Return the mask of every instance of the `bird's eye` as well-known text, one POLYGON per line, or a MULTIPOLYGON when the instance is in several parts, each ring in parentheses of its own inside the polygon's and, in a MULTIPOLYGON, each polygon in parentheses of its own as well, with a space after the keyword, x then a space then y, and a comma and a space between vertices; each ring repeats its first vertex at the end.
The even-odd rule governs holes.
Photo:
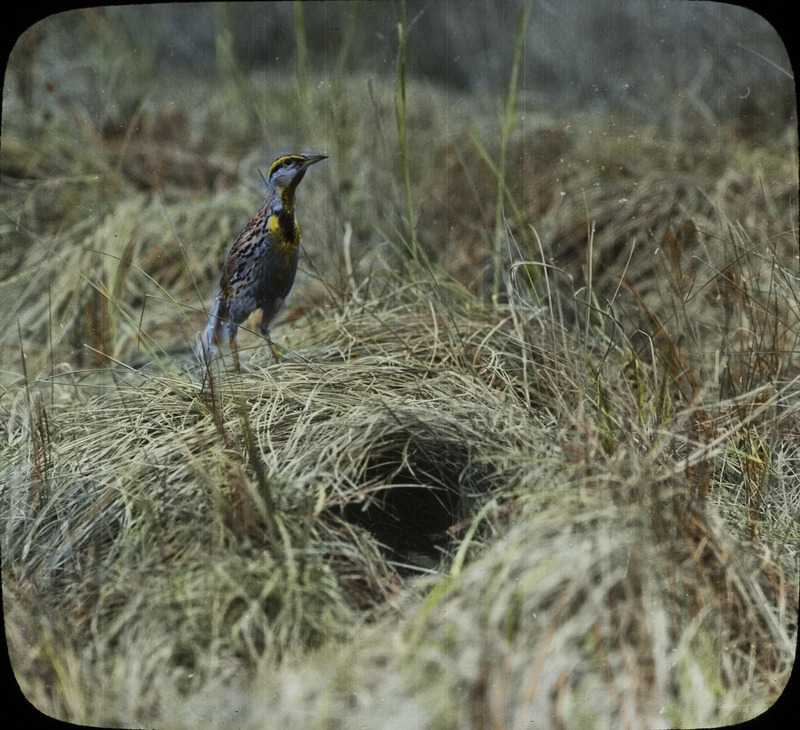
POLYGON ((285 156, 278 159, 271 165, 269 176, 271 177, 282 169, 293 169, 298 161, 298 157, 291 156, 285 156))

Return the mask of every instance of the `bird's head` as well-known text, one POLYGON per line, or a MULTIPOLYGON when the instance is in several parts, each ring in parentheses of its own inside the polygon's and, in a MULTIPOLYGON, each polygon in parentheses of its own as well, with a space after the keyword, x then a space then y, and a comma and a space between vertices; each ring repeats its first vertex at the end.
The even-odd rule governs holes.
POLYGON ((327 155, 290 154, 279 157, 270 166, 266 180, 269 187, 273 188, 284 201, 284 203, 293 200, 294 192, 305 174, 308 167, 327 158, 327 155))

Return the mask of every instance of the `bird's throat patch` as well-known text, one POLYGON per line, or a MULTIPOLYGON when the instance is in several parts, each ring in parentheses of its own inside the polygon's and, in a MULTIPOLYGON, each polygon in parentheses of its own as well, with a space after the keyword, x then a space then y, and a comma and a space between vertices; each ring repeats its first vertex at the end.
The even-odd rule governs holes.
POLYGON ((300 229, 299 225, 296 221, 294 215, 283 210, 269 216, 267 224, 268 232, 271 238, 275 250, 283 255, 287 255, 295 250, 300 242, 300 229))

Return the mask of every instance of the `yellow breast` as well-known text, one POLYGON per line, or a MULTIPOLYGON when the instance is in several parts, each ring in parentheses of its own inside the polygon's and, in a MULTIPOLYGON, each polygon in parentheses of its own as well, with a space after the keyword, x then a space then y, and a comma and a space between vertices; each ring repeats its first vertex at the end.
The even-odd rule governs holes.
POLYGON ((267 229, 273 248, 279 255, 287 256, 294 251, 300 245, 300 226, 295 219, 293 215, 281 210, 280 213, 270 215, 267 222, 267 229))

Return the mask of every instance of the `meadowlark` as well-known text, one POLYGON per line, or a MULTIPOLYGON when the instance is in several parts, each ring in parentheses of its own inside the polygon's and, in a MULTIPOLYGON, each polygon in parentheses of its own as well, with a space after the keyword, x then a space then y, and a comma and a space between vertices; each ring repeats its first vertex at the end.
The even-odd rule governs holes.
POLYGON ((294 281, 298 264, 301 229, 295 215, 295 199, 296 189, 310 166, 327 158, 327 155, 290 154, 280 157, 272 163, 265 179, 267 190, 264 204, 234 241, 226 260, 220 282, 219 291, 205 331, 198 346, 198 356, 207 363, 220 343, 220 331, 225 328, 232 351, 235 370, 239 370, 238 346, 236 340, 239 326, 256 310, 262 310, 260 333, 267 340, 277 363, 280 359, 270 338, 270 325, 286 300, 294 281))

